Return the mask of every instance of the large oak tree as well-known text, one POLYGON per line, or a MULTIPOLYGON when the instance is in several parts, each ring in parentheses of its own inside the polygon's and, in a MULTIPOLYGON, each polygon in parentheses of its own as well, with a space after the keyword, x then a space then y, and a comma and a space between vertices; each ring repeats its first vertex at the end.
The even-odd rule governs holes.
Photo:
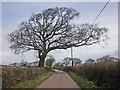
POLYGON ((72 8, 62 7, 59 8, 57 7, 53 8, 49 8, 42 11, 42 13, 35 14, 30 17, 29 20, 22 22, 17 30, 9 34, 9 40, 11 44, 10 48, 16 53, 18 54, 22 52, 22 53, 30 50, 34 50, 38 51, 39 62, 39 66, 42 67, 44 67, 44 62, 47 55, 50 51, 58 49, 66 49, 72 47, 77 47, 86 45, 90 45, 104 41, 107 37, 106 32, 107 34, 107 29, 105 28, 101 28, 96 24, 92 25, 90 24, 86 24, 74 25, 70 22, 75 18, 73 17, 79 17, 79 12, 72 8))

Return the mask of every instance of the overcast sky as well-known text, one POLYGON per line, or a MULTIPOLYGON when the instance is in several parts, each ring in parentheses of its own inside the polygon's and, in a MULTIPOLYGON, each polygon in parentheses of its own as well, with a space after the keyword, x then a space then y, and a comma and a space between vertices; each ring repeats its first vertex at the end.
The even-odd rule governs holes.
MULTIPOLYGON (((107 2, 73 2, 55 2, 47 3, 49 2, 44 3, 40 2, 33 3, 33 2, 10 2, 2 2, 2 29, 1 28, 0 31, 2 30, 2 39, 0 37, 0 46, 2 47, 2 51, 0 48, 0 54, 2 57, 2 64, 8 64, 16 62, 20 62, 23 60, 30 62, 34 61, 38 60, 37 59, 34 52, 26 52, 25 54, 15 55, 9 48, 10 45, 9 44, 6 38, 7 34, 12 32, 16 30, 21 22, 27 20, 32 14, 41 12, 41 11, 50 7, 71 7, 75 9, 80 12, 80 18, 78 18, 74 19, 74 23, 80 23, 78 24, 85 23, 92 23, 95 18, 98 14, 105 4, 107 2)), ((105 27, 109 29, 108 35, 110 39, 105 43, 101 43, 101 45, 99 45, 85 46, 77 48, 73 48, 74 54, 73 52, 74 57, 80 58, 83 62, 84 61, 89 58, 91 58, 95 59, 102 56, 107 55, 111 55, 117 57, 118 55, 118 3, 116 2, 110 2, 106 8, 104 10, 100 16, 95 23, 98 23, 100 27, 105 27), (104 47, 104 48, 102 47, 103 45, 104 47)), ((68 50, 56 50, 49 53, 50 54, 52 54, 55 58, 57 62, 62 60, 62 59, 66 57, 70 57, 70 49, 66 49, 68 50)), ((0 5, 1 7, 1 3, 0 5)))

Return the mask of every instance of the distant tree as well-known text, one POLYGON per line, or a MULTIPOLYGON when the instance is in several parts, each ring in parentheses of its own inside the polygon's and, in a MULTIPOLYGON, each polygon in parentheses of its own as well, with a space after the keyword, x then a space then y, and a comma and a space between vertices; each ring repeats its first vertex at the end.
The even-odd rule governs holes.
POLYGON ((28 62, 26 62, 23 60, 20 64, 20 66, 27 66, 28 62))
MULTIPOLYGON (((65 66, 69 66, 72 61, 72 58, 71 57, 67 57, 62 60, 62 61, 65 66)), ((81 64, 82 61, 78 58, 73 58, 73 66, 79 64, 81 64)))
POLYGON ((58 7, 53 8, 49 8, 42 11, 44 12, 32 15, 29 20, 22 22, 19 26, 18 30, 15 31, 7 35, 9 36, 8 39, 11 45, 10 48, 15 51, 13 52, 17 54, 22 53, 30 50, 34 50, 38 52, 39 63, 39 67, 44 67, 45 58, 50 51, 58 49, 66 49, 72 47, 76 47, 95 44, 105 40, 107 39, 107 35, 106 34, 108 30, 109 29, 104 28, 100 28, 97 24, 91 25, 93 24, 89 24, 73 25, 71 22, 74 18, 75 17, 79 16, 79 12, 72 8, 62 7, 58 8, 58 7))
POLYGON ((23 66, 27 66, 28 62, 24 62, 23 66))
POLYGON ((55 61, 54 57, 51 55, 50 54, 46 60, 46 67, 50 67, 48 68, 52 67, 52 66, 55 61))
POLYGON ((34 61, 36 62, 32 62, 33 66, 38 66, 38 61, 34 61))
POLYGON ((17 63, 13 63, 8 66, 17 66, 17 63))
POLYGON ((64 64, 59 62, 54 64, 54 68, 61 68, 63 65, 64 64))
POLYGON ((62 62, 65 66, 69 66, 72 59, 69 57, 67 57, 63 59, 62 62))
POLYGON ((73 58, 73 63, 74 61, 75 66, 82 63, 82 61, 78 58, 73 58))
POLYGON ((86 62, 84 63, 88 64, 92 64, 96 61, 95 60, 90 58, 91 59, 86 60, 86 62))
POLYGON ((120 61, 120 59, 115 57, 110 56, 112 57, 109 58, 113 61, 120 61))
POLYGON ((105 55, 107 56, 103 56, 99 58, 95 61, 99 62, 97 63, 102 62, 107 62, 116 61, 120 60, 118 58, 112 57, 109 55, 105 55))

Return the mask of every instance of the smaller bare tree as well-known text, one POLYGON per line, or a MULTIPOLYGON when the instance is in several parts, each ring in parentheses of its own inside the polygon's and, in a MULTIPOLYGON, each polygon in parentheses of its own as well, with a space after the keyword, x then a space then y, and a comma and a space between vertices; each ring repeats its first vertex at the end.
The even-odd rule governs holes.
POLYGON ((86 60, 85 64, 92 64, 96 61, 94 59, 88 58, 90 59, 86 60))
POLYGON ((69 66, 72 59, 69 57, 67 57, 63 59, 62 62, 65 66, 69 66))
POLYGON ((47 59, 46 57, 46 67, 51 68, 54 62, 55 62, 55 58, 51 55, 49 55, 47 59))
POLYGON ((103 56, 97 59, 96 62, 98 63, 103 62, 107 62, 116 61, 120 60, 118 58, 112 57, 109 55, 105 55, 107 56, 103 56))
POLYGON ((78 58, 73 58, 73 62, 75 66, 82 63, 82 61, 78 58))
POLYGON ((54 68, 59 68, 63 67, 63 63, 59 62, 54 64, 54 68))

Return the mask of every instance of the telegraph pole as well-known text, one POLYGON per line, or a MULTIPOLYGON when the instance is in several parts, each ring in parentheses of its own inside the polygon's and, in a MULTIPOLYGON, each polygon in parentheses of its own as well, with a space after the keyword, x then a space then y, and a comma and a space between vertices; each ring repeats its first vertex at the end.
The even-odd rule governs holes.
POLYGON ((72 66, 74 66, 73 59, 73 47, 71 47, 71 56, 72 62, 72 66))

